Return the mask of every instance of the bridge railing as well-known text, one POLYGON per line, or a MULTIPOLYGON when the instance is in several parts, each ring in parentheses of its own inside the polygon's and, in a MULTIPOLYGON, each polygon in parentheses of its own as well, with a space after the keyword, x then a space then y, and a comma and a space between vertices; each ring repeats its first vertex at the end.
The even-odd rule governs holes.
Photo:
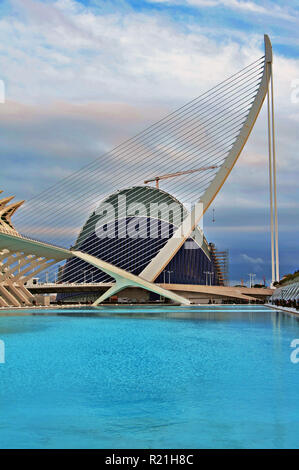
POLYGON ((62 250, 66 250, 69 249, 65 247, 57 244, 52 244, 46 241, 41 240, 37 238, 33 238, 26 235, 13 230, 8 230, 2 227, 0 229, 0 234, 3 233, 16 237, 39 243, 41 243, 50 247, 64 249, 62 250))

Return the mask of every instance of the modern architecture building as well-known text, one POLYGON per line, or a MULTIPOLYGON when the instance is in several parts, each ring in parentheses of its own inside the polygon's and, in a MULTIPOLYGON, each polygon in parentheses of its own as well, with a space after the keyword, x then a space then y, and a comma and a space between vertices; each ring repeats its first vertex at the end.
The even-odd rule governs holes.
POLYGON ((191 304, 184 292, 197 291, 222 292, 227 296, 237 295, 238 299, 251 300, 250 296, 240 291, 233 293, 226 286, 227 260, 224 253, 218 253, 214 246, 209 244, 198 226, 231 172, 247 141, 267 95, 268 97, 269 154, 271 209, 272 274, 279 280, 276 192, 276 180, 272 67, 272 49, 270 39, 265 35, 265 54, 240 71, 114 149, 58 184, 56 189, 50 188, 34 199, 24 212, 23 220, 25 228, 35 220, 37 233, 63 233, 75 227, 77 214, 86 214, 85 209, 95 207, 82 228, 74 245, 70 249, 68 242, 59 247, 54 236, 50 242, 41 242, 19 234, 12 225, 10 218, 17 206, 7 206, 9 198, 0 202, 0 261, 1 265, 0 288, 2 306, 31 304, 32 296, 25 283, 53 265, 60 264, 58 282, 106 285, 105 291, 96 286, 93 302, 95 306, 127 289, 140 289, 185 305, 191 304), (135 186, 145 179, 156 182, 156 187, 135 186), (159 188, 159 180, 166 180, 172 189, 167 192, 159 188), (99 193, 111 194, 98 204, 99 193), (116 190, 128 184, 128 189, 116 190), (189 201, 190 207, 186 207, 185 201, 189 201))
MULTIPOLYGON (((124 189, 110 195, 102 201, 96 211, 91 213, 79 234, 73 249, 92 255, 138 276, 165 245, 187 216, 188 212, 182 203, 173 196, 161 189, 149 186, 138 186, 124 189), (107 208, 111 213, 107 219, 107 208)), ((224 275, 217 256, 217 252, 214 245, 208 243, 201 229, 197 226, 175 255, 164 268, 154 282, 162 284, 224 285, 224 275)), ((59 272, 58 282, 65 283, 107 283, 112 282, 113 278, 80 258, 70 258, 59 272)), ((75 294, 60 294, 58 298, 62 301, 70 301, 80 297, 80 292, 75 294)), ((82 295, 84 299, 89 299, 86 291, 82 295)), ((94 293, 90 293, 90 299, 94 300, 94 293)))

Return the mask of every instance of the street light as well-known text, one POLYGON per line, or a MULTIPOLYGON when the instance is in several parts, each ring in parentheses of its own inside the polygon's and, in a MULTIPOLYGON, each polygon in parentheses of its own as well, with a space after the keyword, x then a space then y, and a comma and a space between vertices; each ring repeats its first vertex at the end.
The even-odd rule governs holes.
POLYGON ((168 273, 168 282, 170 285, 170 274, 174 272, 172 271, 167 271, 168 273))
POLYGON ((256 274, 252 273, 247 274, 249 275, 250 281, 250 288, 252 288, 252 284, 253 280, 256 276, 256 274))
POLYGON ((208 274, 209 276, 209 285, 211 285, 211 275, 215 273, 212 273, 208 271, 207 271, 203 273, 206 274, 206 285, 208 285, 208 274))

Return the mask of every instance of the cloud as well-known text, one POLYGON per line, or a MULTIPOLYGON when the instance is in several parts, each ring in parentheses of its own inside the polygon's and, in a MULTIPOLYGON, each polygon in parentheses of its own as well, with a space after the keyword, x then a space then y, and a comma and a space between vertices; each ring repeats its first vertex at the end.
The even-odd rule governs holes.
MULTIPOLYGON (((58 25, 62 23, 69 26, 71 23, 67 18, 61 11, 60 9, 48 3, 43 3, 39 1, 33 0, 10 0, 11 5, 19 12, 23 12, 29 21, 35 20, 34 21, 39 23, 56 24, 58 25)), ((69 7, 72 5, 69 3, 69 7)))
POLYGON ((230 9, 248 13, 251 13, 260 15, 273 16, 290 21, 296 21, 296 18, 294 16, 294 12, 290 13, 289 8, 282 8, 274 2, 268 2, 268 6, 262 6, 257 3, 252 1, 234 0, 148 0, 152 3, 163 3, 171 5, 188 5, 193 7, 204 8, 208 8, 225 7, 230 9))
POLYGON ((42 13, 32 13, 32 4, 38 3, 30 0, 29 4, 24 3, 26 12, 24 20, 23 7, 19 7, 19 16, 2 18, 0 25, 0 42, 3 53, 0 62, 7 84, 7 96, 11 99, 29 102, 55 99, 72 100, 115 100, 152 101, 153 96, 170 103, 175 98, 177 102, 198 94, 219 81, 219 76, 227 76, 247 64, 253 56, 257 57, 262 53, 256 37, 244 38, 244 43, 240 44, 234 41, 225 41, 220 47, 217 41, 210 39, 201 31, 201 27, 193 26, 186 31, 168 18, 134 12, 124 16, 120 13, 97 15, 87 9, 83 9, 75 2, 57 2, 53 5, 43 4, 42 13), (209 70, 209 78, 205 71, 209 70))
POLYGON ((251 264, 255 265, 259 265, 264 264, 264 260, 263 259, 258 257, 259 258, 253 258, 245 254, 242 254, 241 257, 243 260, 251 264))

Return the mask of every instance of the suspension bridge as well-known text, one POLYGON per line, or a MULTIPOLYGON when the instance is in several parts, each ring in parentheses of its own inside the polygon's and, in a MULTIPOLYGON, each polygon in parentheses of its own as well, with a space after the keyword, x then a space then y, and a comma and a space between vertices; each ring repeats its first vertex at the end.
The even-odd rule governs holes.
MULTIPOLYGON (((106 284, 106 290, 93 302, 95 306, 126 288, 135 287, 143 289, 181 304, 190 304, 188 298, 180 294, 196 287, 187 287, 183 277, 181 283, 161 283, 161 276, 166 268, 172 273, 181 264, 194 271, 196 263, 206 265, 206 272, 213 272, 218 281, 221 277, 210 249, 199 224, 231 172, 249 137, 266 97, 268 106, 268 135, 270 188, 272 281, 279 280, 278 238, 272 58, 271 40, 265 35, 265 54, 235 74, 146 129, 27 202, 11 203, 11 197, 0 200, 0 305, 30 305, 34 297, 26 286, 29 280, 45 271, 56 277, 58 268, 61 273, 60 283, 65 284, 87 269, 98 282, 89 281, 89 285, 106 284), (157 237, 152 237, 150 222, 157 220, 157 237), (161 213, 163 208, 172 206, 170 219, 161 213), (166 227, 169 231, 169 237, 160 236, 166 227), (147 212, 158 206, 158 215, 147 212), (101 239, 98 232, 105 233, 105 240, 101 239), (14 213, 14 224, 10 220, 14 213), (130 228, 132 236, 127 236, 130 228)), ((235 292, 236 298, 246 300, 252 298, 240 290, 235 292)), ((223 296, 232 297, 228 286, 223 286, 223 296)), ((197 286, 199 292, 205 286, 197 286)))

